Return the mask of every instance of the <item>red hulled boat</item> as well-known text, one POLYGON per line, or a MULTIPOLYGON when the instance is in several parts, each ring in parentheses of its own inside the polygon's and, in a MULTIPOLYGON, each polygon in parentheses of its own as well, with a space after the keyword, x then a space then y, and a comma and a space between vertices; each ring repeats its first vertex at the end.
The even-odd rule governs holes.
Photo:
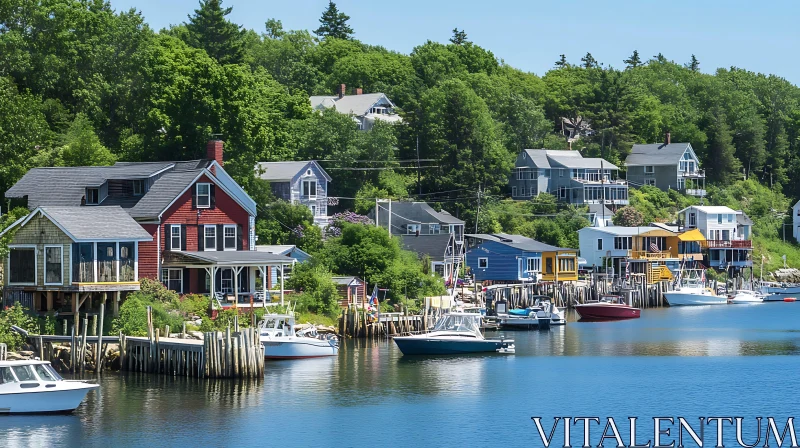
POLYGON ((621 297, 615 296, 605 296, 600 301, 592 302, 576 305, 575 308, 581 317, 581 320, 589 321, 608 320, 615 320, 636 318, 640 318, 641 309, 635 308, 625 304, 621 297))

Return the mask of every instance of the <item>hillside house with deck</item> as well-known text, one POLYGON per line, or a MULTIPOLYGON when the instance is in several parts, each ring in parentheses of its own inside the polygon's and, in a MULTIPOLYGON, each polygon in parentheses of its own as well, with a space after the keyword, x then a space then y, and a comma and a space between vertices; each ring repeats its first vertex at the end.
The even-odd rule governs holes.
POLYGON ((512 199, 521 200, 528 200, 542 193, 551 193, 560 201, 578 205, 601 204, 613 207, 628 205, 628 183, 618 178, 619 167, 601 158, 584 158, 578 151, 566 150, 524 149, 517 157, 514 170, 509 181, 512 199))
POLYGON ((725 206, 691 206, 679 211, 679 217, 687 229, 698 229, 706 239, 702 244, 708 255, 706 261, 708 266, 718 269, 725 269, 732 268, 736 270, 743 268, 752 267, 752 246, 751 235, 752 221, 741 211, 737 211, 725 206))
POLYGON ((626 158, 627 180, 636 186, 650 185, 665 191, 673 189, 695 196, 705 196, 705 172, 700 169, 700 162, 690 143, 672 143, 668 132, 664 143, 656 144, 639 144, 633 145, 630 155, 626 158))
POLYGON ((330 96, 309 96, 312 109, 316 111, 322 111, 326 109, 333 109, 342 114, 350 115, 357 124, 360 130, 370 130, 376 121, 381 121, 387 123, 394 123, 401 122, 402 118, 395 112, 395 104, 383 93, 364 93, 361 88, 355 88, 350 96, 346 94, 346 84, 340 84, 336 95, 330 96))

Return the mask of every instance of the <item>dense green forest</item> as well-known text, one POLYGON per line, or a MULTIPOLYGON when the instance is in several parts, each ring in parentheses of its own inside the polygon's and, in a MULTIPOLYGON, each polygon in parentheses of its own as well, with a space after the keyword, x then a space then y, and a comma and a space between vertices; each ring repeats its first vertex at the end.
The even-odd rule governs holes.
MULTIPOLYGON (((488 50, 470 41, 467 31, 455 29, 449 42, 422 42, 407 55, 357 40, 346 15, 331 2, 321 14, 318 30, 284 30, 280 20, 265 17, 263 30, 246 30, 226 18, 232 9, 218 0, 202 0, 184 23, 155 32, 137 11, 115 11, 112 4, 101 0, 0 1, 0 193, 15 183, 27 170, 35 166, 104 164, 114 160, 147 160, 200 158, 211 135, 226 140, 226 168, 262 205, 270 202, 268 190, 253 175, 254 162, 316 158, 334 175, 330 195, 342 197, 340 205, 363 213, 373 197, 420 198, 445 207, 474 227, 479 200, 485 204, 478 223, 481 230, 519 230, 554 243, 573 244, 567 231, 585 225, 577 213, 544 201, 518 205, 503 202, 515 155, 523 148, 565 149, 567 144, 555 127, 562 117, 590 120, 594 133, 572 146, 588 156, 602 156, 621 166, 633 143, 660 142, 668 130, 674 142, 690 142, 707 170, 712 202, 736 204, 754 214, 748 193, 764 190, 772 197, 771 208, 758 210, 756 233, 778 239, 789 199, 800 197, 800 167, 800 89, 779 76, 756 73, 734 67, 704 73, 695 55, 647 56, 634 51, 625 61, 596 61, 592 55, 553 55, 553 68, 541 76, 510 67, 488 50), (308 95, 332 95, 339 84, 389 95, 405 120, 399 125, 379 124, 369 132, 359 132, 351 118, 334 112, 312 113, 308 95), (558 214, 557 221, 532 222, 540 209, 558 214)), ((311 229, 309 216, 288 206, 259 207, 259 241, 296 242, 319 249, 319 231, 311 229)), ((647 216, 650 198, 640 193, 637 209, 647 216)), ((662 204, 654 213, 660 214, 671 208, 662 204)), ((689 199, 672 197, 672 205, 689 199)))

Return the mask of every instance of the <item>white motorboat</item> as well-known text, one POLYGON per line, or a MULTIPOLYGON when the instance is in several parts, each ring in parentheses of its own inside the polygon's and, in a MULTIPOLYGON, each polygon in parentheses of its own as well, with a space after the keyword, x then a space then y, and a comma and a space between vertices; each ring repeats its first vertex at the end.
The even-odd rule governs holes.
POLYGON ((550 325, 566 325, 565 312, 566 308, 558 308, 549 296, 534 296, 535 300, 534 306, 549 314, 551 318, 550 325))
POLYGON ((800 285, 794 284, 768 282, 760 282, 759 291, 764 297, 764 301, 771 302, 775 301, 776 302, 784 301, 788 298, 796 298, 800 297, 800 285))
POLYGON ((446 355, 491 352, 510 354, 515 352, 514 341, 510 339, 485 339, 480 330, 480 315, 472 313, 447 313, 438 318, 431 332, 417 335, 394 337, 395 343, 404 355, 446 355))
POLYGON ((300 335, 296 333, 294 316, 290 314, 266 314, 260 324, 260 338, 264 351, 265 358, 272 359, 294 359, 336 356, 339 348, 337 336, 333 335, 318 335, 314 328, 303 330, 300 335))
POLYGON ((92 384, 82 381, 69 381, 62 378, 47 361, 28 360, 26 361, 0 361, 0 414, 7 413, 61 413, 72 412, 78 407, 89 391, 100 387, 96 384, 92 384))
POLYGON ((730 303, 735 304, 762 303, 764 300, 763 296, 759 293, 755 291, 749 290, 738 290, 733 296, 730 300, 730 303))
POLYGON ((705 285, 705 270, 701 269, 682 269, 679 273, 674 291, 664 292, 664 297, 670 306, 688 306, 711 305, 728 304, 727 297, 723 295, 718 295, 705 285))

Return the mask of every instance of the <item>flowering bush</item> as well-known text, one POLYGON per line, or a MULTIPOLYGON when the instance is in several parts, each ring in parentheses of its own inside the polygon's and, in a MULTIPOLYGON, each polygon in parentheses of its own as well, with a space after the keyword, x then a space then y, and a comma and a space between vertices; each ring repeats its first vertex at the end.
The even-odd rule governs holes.
POLYGON ((330 217, 330 223, 326 229, 326 235, 330 237, 336 237, 341 236, 342 230, 343 223, 362 224, 370 225, 374 224, 373 220, 367 216, 358 214, 350 211, 343 212, 337 213, 330 217))

